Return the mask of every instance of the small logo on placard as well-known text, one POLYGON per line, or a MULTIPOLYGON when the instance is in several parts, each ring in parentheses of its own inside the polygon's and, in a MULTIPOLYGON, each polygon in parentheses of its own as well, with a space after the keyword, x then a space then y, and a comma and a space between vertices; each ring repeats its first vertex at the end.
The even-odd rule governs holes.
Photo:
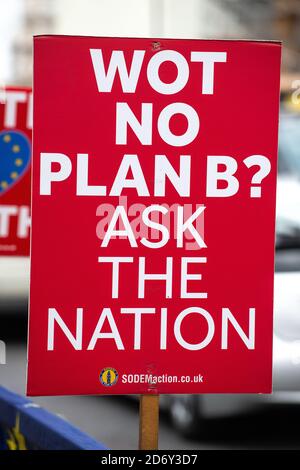
POLYGON ((100 374, 100 380, 101 384, 107 387, 108 387, 112 386, 116 384, 118 380, 118 373, 115 369, 110 367, 107 367, 103 369, 100 374))

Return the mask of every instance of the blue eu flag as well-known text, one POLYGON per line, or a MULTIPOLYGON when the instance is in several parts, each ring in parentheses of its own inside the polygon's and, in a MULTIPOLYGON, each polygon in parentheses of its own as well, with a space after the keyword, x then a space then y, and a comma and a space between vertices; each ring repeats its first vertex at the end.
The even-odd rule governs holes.
POLYGON ((29 139, 23 133, 16 131, 4 131, 0 133, 0 196, 7 191, 22 178, 24 174, 27 170, 30 164, 31 146, 29 139))

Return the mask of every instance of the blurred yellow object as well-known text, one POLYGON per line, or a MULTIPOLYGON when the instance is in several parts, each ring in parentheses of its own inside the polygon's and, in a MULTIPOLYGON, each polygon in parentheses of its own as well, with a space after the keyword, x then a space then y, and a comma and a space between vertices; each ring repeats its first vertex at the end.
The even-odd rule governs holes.
POLYGON ((286 110, 293 112, 300 113, 300 93, 298 97, 295 97, 294 94, 289 94, 283 99, 283 103, 286 110))
POLYGON ((27 450, 24 436, 21 434, 20 429, 20 416, 21 415, 17 414, 15 427, 14 427, 10 430, 8 430, 9 438, 6 442, 9 449, 10 450, 27 450))
POLYGON ((297 73, 289 74, 286 73, 281 75, 281 103, 286 111, 288 111, 296 113, 300 113, 300 72, 297 73))

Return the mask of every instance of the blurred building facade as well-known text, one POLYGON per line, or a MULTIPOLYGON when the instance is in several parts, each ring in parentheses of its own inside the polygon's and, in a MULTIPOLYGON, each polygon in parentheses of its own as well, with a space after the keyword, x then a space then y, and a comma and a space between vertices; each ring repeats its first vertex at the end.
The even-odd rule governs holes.
MULTIPOLYGON (((125 0, 18 0, 22 12, 19 27, 15 32, 11 46, 12 66, 10 73, 10 82, 14 84, 31 84, 32 76, 32 36, 36 34, 70 34, 108 36, 121 36, 213 38, 277 39, 284 42, 283 63, 283 72, 288 73, 300 73, 300 0, 125 0)), ((2 13, 8 12, 7 6, 3 6, 2 13)))
POLYGON ((39 34, 49 34, 54 32, 55 17, 55 13, 53 8, 54 4, 54 0, 22 0, 22 18, 20 28, 16 34, 12 44, 13 64, 13 80, 14 84, 25 85, 30 85, 32 81, 32 36, 39 34))
POLYGON ((299 0, 217 0, 222 7, 229 14, 233 15, 237 24, 239 24, 244 30, 245 38, 262 39, 277 39, 283 41, 283 53, 282 66, 284 72, 296 72, 300 71, 300 4, 299 0))

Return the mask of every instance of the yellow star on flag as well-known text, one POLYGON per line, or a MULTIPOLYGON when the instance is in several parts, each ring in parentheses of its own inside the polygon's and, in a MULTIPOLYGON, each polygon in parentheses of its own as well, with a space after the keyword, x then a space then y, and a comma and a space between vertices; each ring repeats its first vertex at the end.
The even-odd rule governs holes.
POLYGON ((17 166, 21 166, 23 164, 23 160, 19 158, 18 157, 15 161, 15 165, 17 166))
POLYGON ((8 134, 6 134, 3 138, 4 142, 8 143, 9 142, 11 141, 11 136, 8 134))
POLYGON ((13 145, 12 149, 14 153, 16 153, 20 152, 20 146, 18 145, 13 145))

